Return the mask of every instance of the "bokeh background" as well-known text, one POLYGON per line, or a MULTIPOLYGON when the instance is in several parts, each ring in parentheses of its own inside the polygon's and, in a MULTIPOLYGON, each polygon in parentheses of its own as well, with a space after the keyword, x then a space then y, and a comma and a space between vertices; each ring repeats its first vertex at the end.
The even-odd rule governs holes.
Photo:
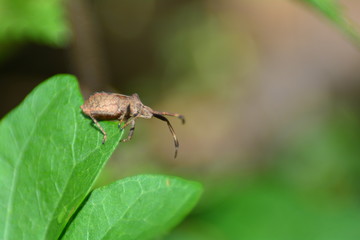
POLYGON ((356 25, 360 20, 360 2, 356 0, 279 0, 265 1, 243 0, 101 0, 81 0, 71 1, 49 0, 0 0, 0 112, 1 118, 19 103, 38 84, 54 74, 71 73, 78 77, 85 98, 95 91, 108 91, 126 94, 138 93, 144 103, 157 110, 183 113, 188 121, 184 126, 176 119, 171 119, 180 141, 180 151, 177 159, 173 159, 173 141, 166 125, 158 120, 138 120, 133 141, 119 145, 98 181, 97 186, 107 184, 121 178, 141 173, 172 174, 204 183, 205 191, 200 203, 190 216, 164 239, 215 240, 277 240, 286 239, 343 240, 360 239, 360 39, 356 25))

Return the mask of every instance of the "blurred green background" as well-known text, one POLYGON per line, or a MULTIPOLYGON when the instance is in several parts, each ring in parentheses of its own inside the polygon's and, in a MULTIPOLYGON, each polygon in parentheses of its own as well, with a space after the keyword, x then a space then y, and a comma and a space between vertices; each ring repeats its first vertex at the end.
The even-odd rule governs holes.
POLYGON ((133 140, 119 145, 99 180, 97 186, 107 184, 117 179, 141 173, 165 173, 201 181, 205 187, 203 198, 195 210, 186 220, 164 239, 215 240, 245 239, 249 240, 314 239, 339 240, 360 239, 360 67, 360 39, 356 24, 360 22, 360 2, 356 0, 339 1, 331 0, 282 0, 264 1, 242 0, 172 0, 81 0, 71 1, 49 0, 0 0, 0 115, 3 116, 13 108, 40 82, 57 73, 72 73, 78 77, 85 97, 95 91, 119 92, 128 95, 137 92, 144 103, 157 110, 183 113, 188 120, 185 126, 176 119, 171 119, 180 141, 180 151, 177 159, 173 159, 173 142, 167 128, 162 121, 139 119, 133 140))

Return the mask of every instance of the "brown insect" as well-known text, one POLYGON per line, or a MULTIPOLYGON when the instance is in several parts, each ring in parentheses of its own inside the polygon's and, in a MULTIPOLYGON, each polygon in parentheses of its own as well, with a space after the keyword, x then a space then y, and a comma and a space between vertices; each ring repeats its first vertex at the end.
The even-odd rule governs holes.
POLYGON ((175 149, 175 158, 176 158, 179 145, 178 139, 172 126, 169 121, 164 115, 169 116, 173 116, 181 119, 183 124, 186 122, 184 116, 176 113, 162 112, 155 111, 142 103, 137 93, 135 93, 130 96, 114 93, 98 92, 89 97, 81 107, 84 114, 90 117, 103 134, 103 145, 106 141, 107 137, 106 133, 97 120, 119 120, 118 126, 122 130, 129 125, 131 125, 127 138, 123 139, 122 142, 130 141, 135 131, 135 120, 138 118, 143 118, 148 119, 155 117, 166 122, 174 139, 175 149), (124 121, 124 124, 121 128, 121 125, 124 121))

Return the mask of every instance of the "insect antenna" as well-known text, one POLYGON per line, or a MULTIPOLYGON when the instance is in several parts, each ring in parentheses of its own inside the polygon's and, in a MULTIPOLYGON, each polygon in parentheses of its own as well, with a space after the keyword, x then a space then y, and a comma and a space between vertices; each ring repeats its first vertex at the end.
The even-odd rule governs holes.
POLYGON ((175 113, 164 112, 160 112, 152 110, 152 113, 157 115, 161 115, 172 116, 179 118, 182 122, 182 124, 185 124, 185 117, 183 115, 175 113))
POLYGON ((179 146, 179 143, 176 135, 174 130, 172 126, 167 118, 157 113, 154 113, 153 116, 161 120, 166 122, 173 137, 175 146, 175 154, 174 158, 176 158, 179 146))

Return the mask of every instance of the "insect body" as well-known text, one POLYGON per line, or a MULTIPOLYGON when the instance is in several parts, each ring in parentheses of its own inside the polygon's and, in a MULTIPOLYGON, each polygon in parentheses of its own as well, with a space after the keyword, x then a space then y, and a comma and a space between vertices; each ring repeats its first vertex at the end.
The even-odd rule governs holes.
POLYGON ((135 120, 138 118, 143 118, 148 119, 155 117, 166 122, 174 139, 175 149, 175 157, 176 159, 179 143, 174 130, 168 119, 163 115, 169 116, 173 116, 181 119, 183 124, 186 122, 184 116, 176 113, 160 112, 152 110, 150 107, 144 105, 136 93, 130 96, 114 93, 98 92, 89 97, 81 107, 84 114, 90 117, 103 134, 103 143, 105 143, 108 136, 97 120, 119 120, 119 126, 122 130, 129 125, 131 126, 127 138, 122 140, 122 142, 131 140, 135 129, 135 120), (121 123, 125 124, 121 127, 121 123))

